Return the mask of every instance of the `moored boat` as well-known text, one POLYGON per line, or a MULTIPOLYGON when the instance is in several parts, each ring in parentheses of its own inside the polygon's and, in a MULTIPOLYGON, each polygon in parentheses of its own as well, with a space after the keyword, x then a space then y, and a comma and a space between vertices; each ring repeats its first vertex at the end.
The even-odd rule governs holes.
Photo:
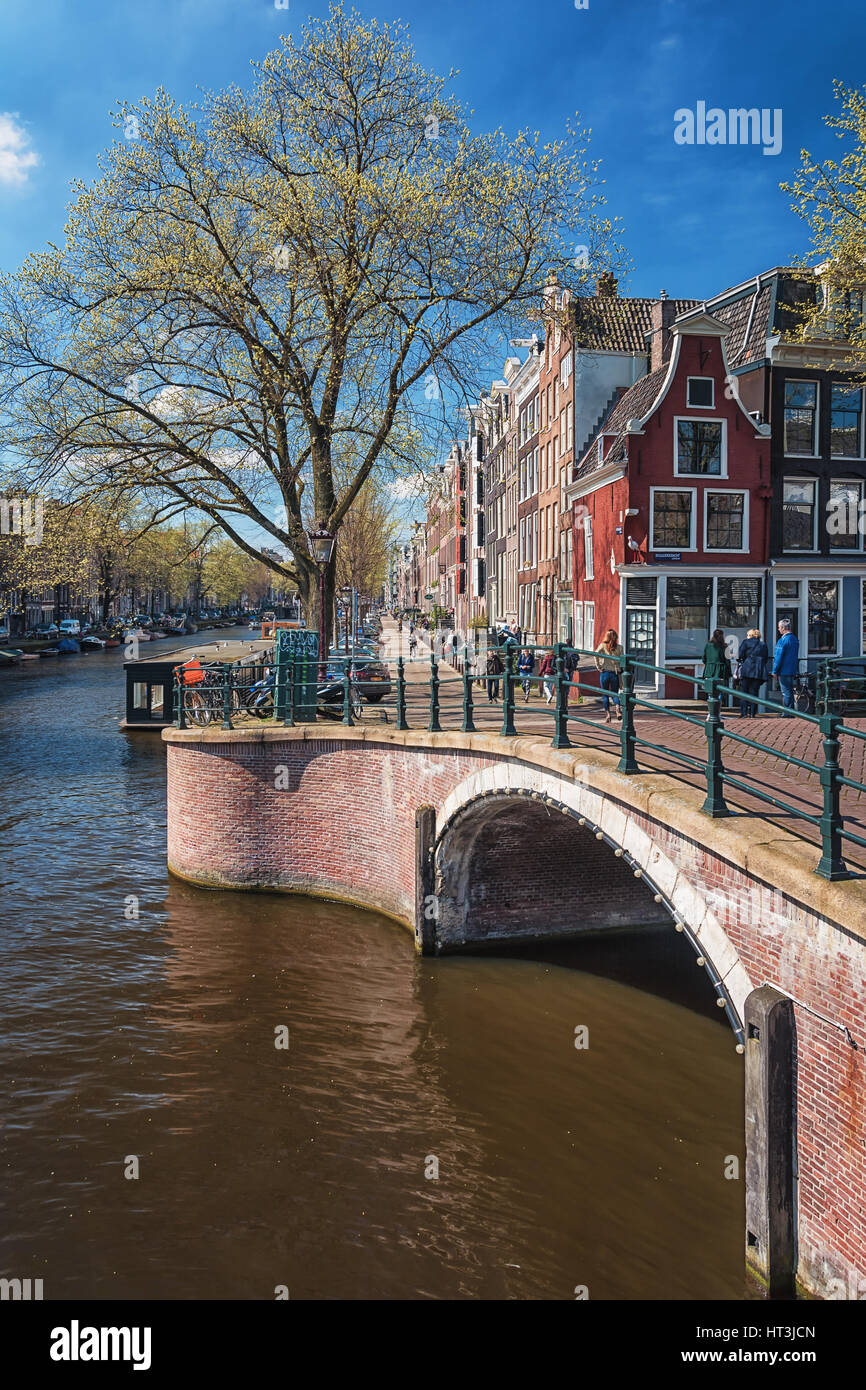
POLYGON ((77 640, 71 637, 64 637, 57 645, 57 653, 60 655, 81 654, 81 648, 77 640))
POLYGON ((6 666, 19 664, 24 652, 20 649, 0 649, 0 665, 6 666))

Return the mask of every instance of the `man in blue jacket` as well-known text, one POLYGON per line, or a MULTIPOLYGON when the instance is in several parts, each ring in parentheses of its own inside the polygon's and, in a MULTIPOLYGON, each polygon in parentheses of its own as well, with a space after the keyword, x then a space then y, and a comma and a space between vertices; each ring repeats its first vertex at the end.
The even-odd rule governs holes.
POLYGON ((781 619, 778 624, 779 639, 774 650, 773 674, 777 676, 782 692, 782 700, 786 709, 792 709, 794 705, 794 682, 799 670, 799 638, 793 633, 790 619, 781 619))

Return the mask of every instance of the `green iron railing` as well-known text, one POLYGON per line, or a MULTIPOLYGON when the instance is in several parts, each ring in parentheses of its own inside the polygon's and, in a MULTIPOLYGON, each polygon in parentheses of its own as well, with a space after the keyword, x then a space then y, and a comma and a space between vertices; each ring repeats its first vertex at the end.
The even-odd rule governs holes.
MULTIPOLYGON (((607 696, 618 709, 619 771, 629 776, 652 769, 639 761, 641 751, 658 754, 704 780, 703 814, 715 819, 733 815, 726 794, 738 792, 813 828, 820 838, 821 852, 815 873, 833 881, 852 876, 843 852, 844 841, 866 850, 866 838, 847 824, 841 808, 842 789, 866 794, 866 784, 845 775, 839 761, 842 740, 866 740, 866 731, 843 721, 838 683, 848 678, 842 658, 825 662, 817 672, 816 714, 789 708, 776 700, 749 694, 715 679, 693 676, 625 654, 615 659, 618 688, 607 696), (724 748, 739 746, 814 776, 821 795, 812 806, 769 790, 755 779, 725 767, 724 748), (791 718, 820 732, 821 756, 812 762, 732 727, 730 716, 741 703, 767 714, 791 718), (638 716, 645 709, 702 730, 707 744, 704 757, 653 738, 652 724, 642 728, 638 716), (694 698, 706 701, 706 715, 660 703, 641 692, 635 681, 644 676, 669 678, 691 687, 694 698)), ((557 643, 554 647, 510 643, 481 653, 466 648, 460 675, 449 670, 445 688, 458 696, 456 704, 442 703, 443 686, 436 651, 396 659, 395 704, 397 730, 410 731, 409 711, 423 719, 429 732, 443 732, 443 720, 464 732, 476 732, 478 716, 473 686, 493 681, 502 692, 500 737, 517 737, 518 691, 548 685, 551 703, 533 709, 552 716, 552 747, 565 750, 577 743, 597 743, 600 728, 598 716, 571 704, 571 690, 597 701, 606 693, 580 662, 596 664, 597 651, 557 643), (520 672, 517 661, 521 652, 553 654, 553 669, 546 674, 520 672), (484 669, 490 651, 497 651, 503 670, 492 676, 484 669)), ((184 668, 175 668, 175 708, 179 727, 214 723, 229 731, 244 719, 273 717, 274 708, 284 712, 279 723, 294 725, 291 666, 277 667, 270 709, 255 692, 259 668, 210 663, 202 667, 205 679, 187 686, 184 668), (276 690, 276 681, 285 681, 285 689, 276 690)), ((339 699, 318 707, 318 712, 351 727, 362 714, 360 695, 347 665, 336 685, 339 699)), ((377 684, 389 695, 393 691, 390 676, 377 684)))

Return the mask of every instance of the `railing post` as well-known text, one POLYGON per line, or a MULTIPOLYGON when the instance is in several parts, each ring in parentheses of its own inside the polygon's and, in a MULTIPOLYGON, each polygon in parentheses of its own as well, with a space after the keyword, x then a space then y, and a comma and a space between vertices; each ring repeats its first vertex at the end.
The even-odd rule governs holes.
POLYGON ((283 670, 285 686, 283 693, 283 701, 284 713, 283 724, 287 727, 294 727, 294 681, 293 664, 284 663, 277 666, 277 684, 279 680, 279 673, 283 670))
POLYGON ((400 731, 406 731, 409 727, 406 718, 406 686, 404 660, 402 656, 398 656, 397 661, 397 715, 396 728, 400 731))
POLYGON ((555 670, 556 697, 555 716, 555 729, 552 744, 554 748, 571 748, 567 725, 568 717, 568 684, 565 673, 565 662, 562 643, 556 643, 555 670))
POLYGON ((707 787, 707 796, 701 809, 706 814, 714 818, 724 817, 730 814, 724 799, 722 751, 721 744, 723 727, 720 712, 721 704, 718 691, 719 680, 713 676, 703 681, 707 694, 707 717, 706 721, 707 749, 706 777, 707 787))
POLYGON ((174 672, 176 688, 175 701, 175 713, 177 726, 181 729, 187 729, 185 699, 185 686, 181 668, 177 667, 174 672))
POLYGON ((514 698, 514 683, 515 679, 514 666, 516 647, 513 642, 508 642, 505 651, 503 677, 503 721, 501 731, 501 736, 513 736, 517 733, 514 722, 515 703, 514 698))
POLYGON ((441 726, 439 718, 439 683, 437 662, 435 652, 431 651, 430 661, 431 665, 430 690, 430 710, 428 732, 441 732, 441 726))
MULTIPOLYGON (((826 714, 835 714, 837 710, 837 702, 836 698, 837 688, 842 685, 836 674, 834 663, 829 658, 824 661, 823 669, 824 691, 824 708, 826 714)), ((841 687, 837 693, 841 696, 841 687)))
POLYGON ((227 663, 221 663, 223 682, 223 722, 221 726, 223 730, 233 730, 233 725, 231 719, 231 666, 227 663))
POLYGON ((472 689, 472 675, 470 671, 470 664, 464 652, 463 673, 463 717, 462 732, 475 732, 475 727, 473 717, 474 703, 472 689))
POLYGON ((842 720, 838 715, 826 713, 820 719, 823 742, 824 762, 820 772, 820 780, 823 792, 823 811, 820 820, 822 843, 822 855, 815 872, 824 879, 835 880, 850 877, 849 872, 842 854, 841 836, 844 822, 840 810, 840 801, 839 730, 842 720))
POLYGON ((342 724, 350 727, 354 726, 354 722, 351 705, 351 683, 348 663, 344 669, 343 682, 343 713, 342 724))
POLYGON ((624 654, 620 659, 621 668, 619 693, 621 713, 621 726, 620 730, 621 754, 618 769, 621 773, 632 774, 640 771, 635 755, 635 747, 636 741, 634 719, 635 704, 634 687, 634 677, 628 655, 624 654))

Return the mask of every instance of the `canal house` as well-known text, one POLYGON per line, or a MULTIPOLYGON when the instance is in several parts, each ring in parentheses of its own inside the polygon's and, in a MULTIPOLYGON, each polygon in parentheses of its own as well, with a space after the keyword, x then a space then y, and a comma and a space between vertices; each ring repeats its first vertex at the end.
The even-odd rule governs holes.
POLYGON ((735 652, 750 628, 766 629, 766 552, 771 491, 769 427, 747 409, 732 384, 727 355, 728 325, 700 310, 670 323, 654 345, 650 371, 621 396, 585 452, 567 494, 572 506, 575 645, 593 649, 609 627, 621 634, 627 652, 648 664, 634 678, 645 696, 690 698, 693 678, 702 674, 704 647, 715 627, 723 628, 735 652), (682 672, 681 682, 650 669, 664 666, 682 672))
POLYGON ((204 643, 169 651, 156 651, 124 663, 126 687, 126 713, 120 727, 135 730, 149 729, 158 730, 174 723, 176 714, 173 669, 186 662, 197 658, 202 664, 219 662, 234 666, 260 666, 266 668, 273 663, 274 649, 273 640, 253 640, 204 643))

